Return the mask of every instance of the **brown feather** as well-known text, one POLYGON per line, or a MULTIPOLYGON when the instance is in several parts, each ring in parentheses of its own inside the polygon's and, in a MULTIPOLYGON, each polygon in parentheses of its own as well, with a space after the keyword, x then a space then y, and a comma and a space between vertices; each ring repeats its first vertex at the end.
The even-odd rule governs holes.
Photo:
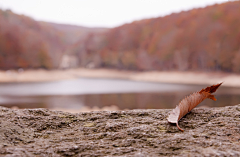
POLYGON ((220 84, 213 85, 202 90, 198 92, 196 92, 183 99, 176 107, 176 108, 172 110, 168 118, 168 122, 172 123, 176 123, 179 130, 184 131, 184 130, 179 127, 178 122, 181 118, 189 112, 204 100, 207 98, 211 99, 215 101, 216 101, 216 97, 215 99, 214 95, 210 95, 213 93, 217 90, 222 83, 218 83, 220 84))

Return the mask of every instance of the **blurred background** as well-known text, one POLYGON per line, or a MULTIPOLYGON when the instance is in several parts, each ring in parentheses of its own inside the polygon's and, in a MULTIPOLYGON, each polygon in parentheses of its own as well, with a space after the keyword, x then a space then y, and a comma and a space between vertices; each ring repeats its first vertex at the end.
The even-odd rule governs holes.
MULTIPOLYGON (((73 0, 69 1, 63 0, 40 1, 22 0, 0 0, 0 105, 13 108, 46 108, 74 112, 94 110, 154 109, 161 108, 174 108, 182 98, 209 85, 209 79, 214 76, 220 80, 224 77, 235 75, 236 86, 226 86, 231 79, 217 92, 217 102, 208 100, 200 105, 211 107, 237 105, 240 101, 240 1, 214 0, 189 1, 185 0, 180 1, 174 0, 150 0, 146 1, 132 0, 113 1, 109 0, 73 0), (127 76, 151 71, 163 73, 167 83, 156 78, 153 82, 139 78, 140 82, 132 80, 127 76), (168 75, 167 71, 179 74, 191 73, 195 74, 199 73, 208 76, 201 80, 200 85, 198 80, 189 83, 183 83, 177 80, 189 79, 183 75, 168 75), (100 69, 109 69, 104 71, 100 69)), ((155 77, 148 73, 150 78, 155 77)))

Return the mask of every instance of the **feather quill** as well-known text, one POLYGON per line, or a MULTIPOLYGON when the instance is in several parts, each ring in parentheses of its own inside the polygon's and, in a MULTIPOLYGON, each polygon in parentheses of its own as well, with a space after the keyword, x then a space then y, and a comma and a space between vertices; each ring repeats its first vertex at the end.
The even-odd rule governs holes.
POLYGON ((175 109, 172 110, 167 120, 168 120, 169 123, 176 123, 177 126, 179 130, 184 131, 184 130, 179 127, 178 122, 181 118, 189 112, 204 100, 207 98, 211 99, 215 101, 216 101, 216 99, 212 93, 214 93, 219 87, 222 83, 218 83, 220 84, 213 85, 204 89, 201 90, 201 91, 193 93, 190 95, 186 97, 177 105, 175 109))

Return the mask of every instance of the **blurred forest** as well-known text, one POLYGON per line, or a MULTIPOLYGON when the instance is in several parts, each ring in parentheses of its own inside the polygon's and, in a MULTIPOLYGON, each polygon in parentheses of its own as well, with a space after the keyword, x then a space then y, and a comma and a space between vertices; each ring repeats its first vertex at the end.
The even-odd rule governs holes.
POLYGON ((0 11, 0 69, 19 68, 45 68, 49 69, 58 68, 64 55, 72 56, 76 58, 78 67, 97 68, 112 68, 130 70, 150 70, 209 71, 240 72, 240 1, 235 1, 206 7, 172 14, 167 16, 137 21, 114 28, 110 29, 98 28, 88 28, 75 26, 63 25, 35 21, 29 17, 15 14, 10 11, 0 11))
POLYGON ((4 69, 31 68, 38 68, 53 69, 58 68, 63 56, 68 48, 81 39, 86 37, 89 33, 93 33, 100 32, 108 30, 104 28, 89 28, 77 26, 58 24, 43 22, 36 21, 29 17, 23 15, 19 15, 14 13, 10 10, 0 10, 0 69, 4 69))

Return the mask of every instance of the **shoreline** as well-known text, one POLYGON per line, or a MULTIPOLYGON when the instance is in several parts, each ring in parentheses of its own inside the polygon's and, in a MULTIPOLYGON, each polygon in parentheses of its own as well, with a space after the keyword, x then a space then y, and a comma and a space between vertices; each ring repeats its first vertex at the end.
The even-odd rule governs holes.
POLYGON ((153 82, 166 83, 187 84, 204 85, 210 85, 215 84, 220 82, 224 82, 222 86, 235 87, 240 87, 240 74, 229 73, 217 72, 190 72, 168 71, 155 71, 139 72, 122 70, 104 69, 94 69, 76 68, 78 69, 56 70, 42 70, 44 69, 19 71, 12 70, 4 71, 0 71, 0 83, 33 82, 61 81, 63 80, 76 79, 81 77, 86 78, 95 78, 118 79, 123 79, 135 81, 153 82))

